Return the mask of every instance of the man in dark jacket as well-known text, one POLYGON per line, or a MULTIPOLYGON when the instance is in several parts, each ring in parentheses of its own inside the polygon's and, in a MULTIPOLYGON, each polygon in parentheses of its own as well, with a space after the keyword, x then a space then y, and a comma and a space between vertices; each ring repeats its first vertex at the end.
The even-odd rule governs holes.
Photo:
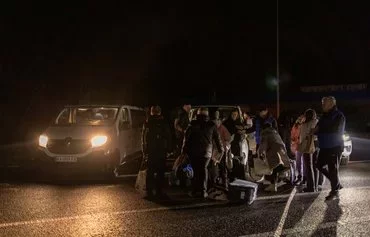
POLYGON ((190 159, 194 172, 193 184, 193 190, 190 196, 194 196, 200 192, 201 192, 202 197, 206 198, 208 196, 207 192, 208 172, 208 165, 212 157, 213 145, 214 144, 219 153, 223 153, 224 151, 223 145, 219 134, 216 125, 211 121, 209 119, 208 108, 199 108, 197 116, 197 120, 191 122, 191 126, 187 129, 184 142, 183 149, 183 153, 188 155, 190 159))
POLYGON ((164 197, 162 191, 162 185, 164 184, 165 162, 167 153, 169 153, 171 148, 171 134, 169 125, 164 119, 161 115, 161 108, 158 106, 152 106, 150 111, 150 115, 146 122, 145 122, 143 126, 142 141, 142 148, 144 159, 148 158, 147 159, 148 164, 147 173, 146 185, 147 187, 148 197, 154 197, 154 192, 158 198, 164 197))
POLYGON ((325 198, 328 200, 335 198, 338 194, 338 192, 342 187, 339 180, 339 170, 340 158, 343 151, 344 141, 343 143, 343 138, 345 127, 345 117, 343 113, 337 109, 336 103, 336 99, 333 97, 323 97, 322 102, 323 114, 318 123, 316 129, 315 128, 318 138, 320 151, 317 163, 317 168, 330 180, 331 184, 331 190, 330 194, 325 198))

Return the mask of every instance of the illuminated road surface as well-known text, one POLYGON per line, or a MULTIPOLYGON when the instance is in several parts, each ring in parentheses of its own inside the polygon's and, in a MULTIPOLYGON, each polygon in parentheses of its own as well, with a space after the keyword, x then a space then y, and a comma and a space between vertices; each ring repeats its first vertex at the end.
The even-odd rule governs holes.
POLYGON ((312 194, 303 194, 298 190, 282 187, 276 196, 268 196, 261 191, 258 200, 251 206, 233 206, 220 202, 192 200, 179 190, 171 190, 170 195, 175 201, 159 204, 142 199, 134 190, 134 179, 125 179, 113 183, 89 181, 69 182, 52 181, 44 182, 32 181, 37 175, 28 176, 27 180, 11 177, 4 177, 0 183, 0 236, 242 236, 246 235, 267 236, 370 236, 370 178, 370 163, 353 163, 343 168, 341 174, 343 184, 345 188, 341 191, 340 200, 327 202, 324 199, 328 192, 327 185, 322 193, 312 194))

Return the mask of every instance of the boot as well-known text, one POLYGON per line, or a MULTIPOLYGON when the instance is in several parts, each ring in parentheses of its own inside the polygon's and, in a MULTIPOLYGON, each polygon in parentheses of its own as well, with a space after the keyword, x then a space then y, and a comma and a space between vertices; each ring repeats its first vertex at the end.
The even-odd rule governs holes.
POLYGON ((277 184, 275 183, 276 184, 271 184, 263 191, 270 192, 277 192, 277 184))

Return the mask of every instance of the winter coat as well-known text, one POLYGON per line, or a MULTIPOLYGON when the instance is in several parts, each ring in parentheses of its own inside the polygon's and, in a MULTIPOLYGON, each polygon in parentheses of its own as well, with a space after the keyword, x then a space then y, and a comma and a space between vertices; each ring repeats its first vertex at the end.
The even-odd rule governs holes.
POLYGON ((169 124, 166 122, 162 116, 150 116, 144 124, 142 134, 142 150, 144 155, 160 154, 164 154, 167 152, 169 152, 172 146, 171 141, 172 143, 172 137, 169 124))
POLYGON ((208 117, 204 116, 198 116, 196 120, 192 121, 190 127, 186 130, 184 143, 183 148, 183 153, 188 154, 190 159, 197 158, 204 158, 211 159, 214 147, 219 153, 223 153, 224 149, 222 141, 220 135, 214 122, 208 120, 208 117))
POLYGON ((304 153, 313 154, 315 151, 314 139, 314 135, 311 134, 312 128, 313 130, 316 126, 318 122, 318 120, 317 119, 307 122, 303 123, 300 128, 299 140, 298 151, 302 153, 304 153))
POLYGON ((318 129, 317 136, 318 134, 319 147, 324 149, 331 148, 342 147, 344 146, 343 141, 343 137, 345 129, 345 118, 344 114, 335 107, 330 111, 328 113, 324 113, 320 119, 318 123, 318 129))
POLYGON ((261 142, 260 144, 258 153, 261 154, 265 154, 266 159, 270 169, 272 170, 281 164, 285 167, 290 167, 289 157, 288 157, 285 145, 282 140, 278 132, 273 128, 265 128, 261 133, 261 142))

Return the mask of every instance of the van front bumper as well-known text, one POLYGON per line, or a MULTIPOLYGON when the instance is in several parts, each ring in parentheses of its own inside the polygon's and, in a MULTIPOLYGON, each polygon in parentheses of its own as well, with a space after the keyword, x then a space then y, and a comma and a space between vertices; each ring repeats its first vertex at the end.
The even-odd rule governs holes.
POLYGON ((74 156, 75 155, 58 155, 54 154, 51 157, 45 150, 40 148, 38 152, 37 158, 36 160, 40 168, 46 167, 51 168, 69 168, 67 169, 81 168, 89 170, 92 169, 104 169, 111 166, 115 163, 117 158, 115 153, 102 150, 98 150, 89 152, 89 153, 82 156, 78 155, 74 156))

